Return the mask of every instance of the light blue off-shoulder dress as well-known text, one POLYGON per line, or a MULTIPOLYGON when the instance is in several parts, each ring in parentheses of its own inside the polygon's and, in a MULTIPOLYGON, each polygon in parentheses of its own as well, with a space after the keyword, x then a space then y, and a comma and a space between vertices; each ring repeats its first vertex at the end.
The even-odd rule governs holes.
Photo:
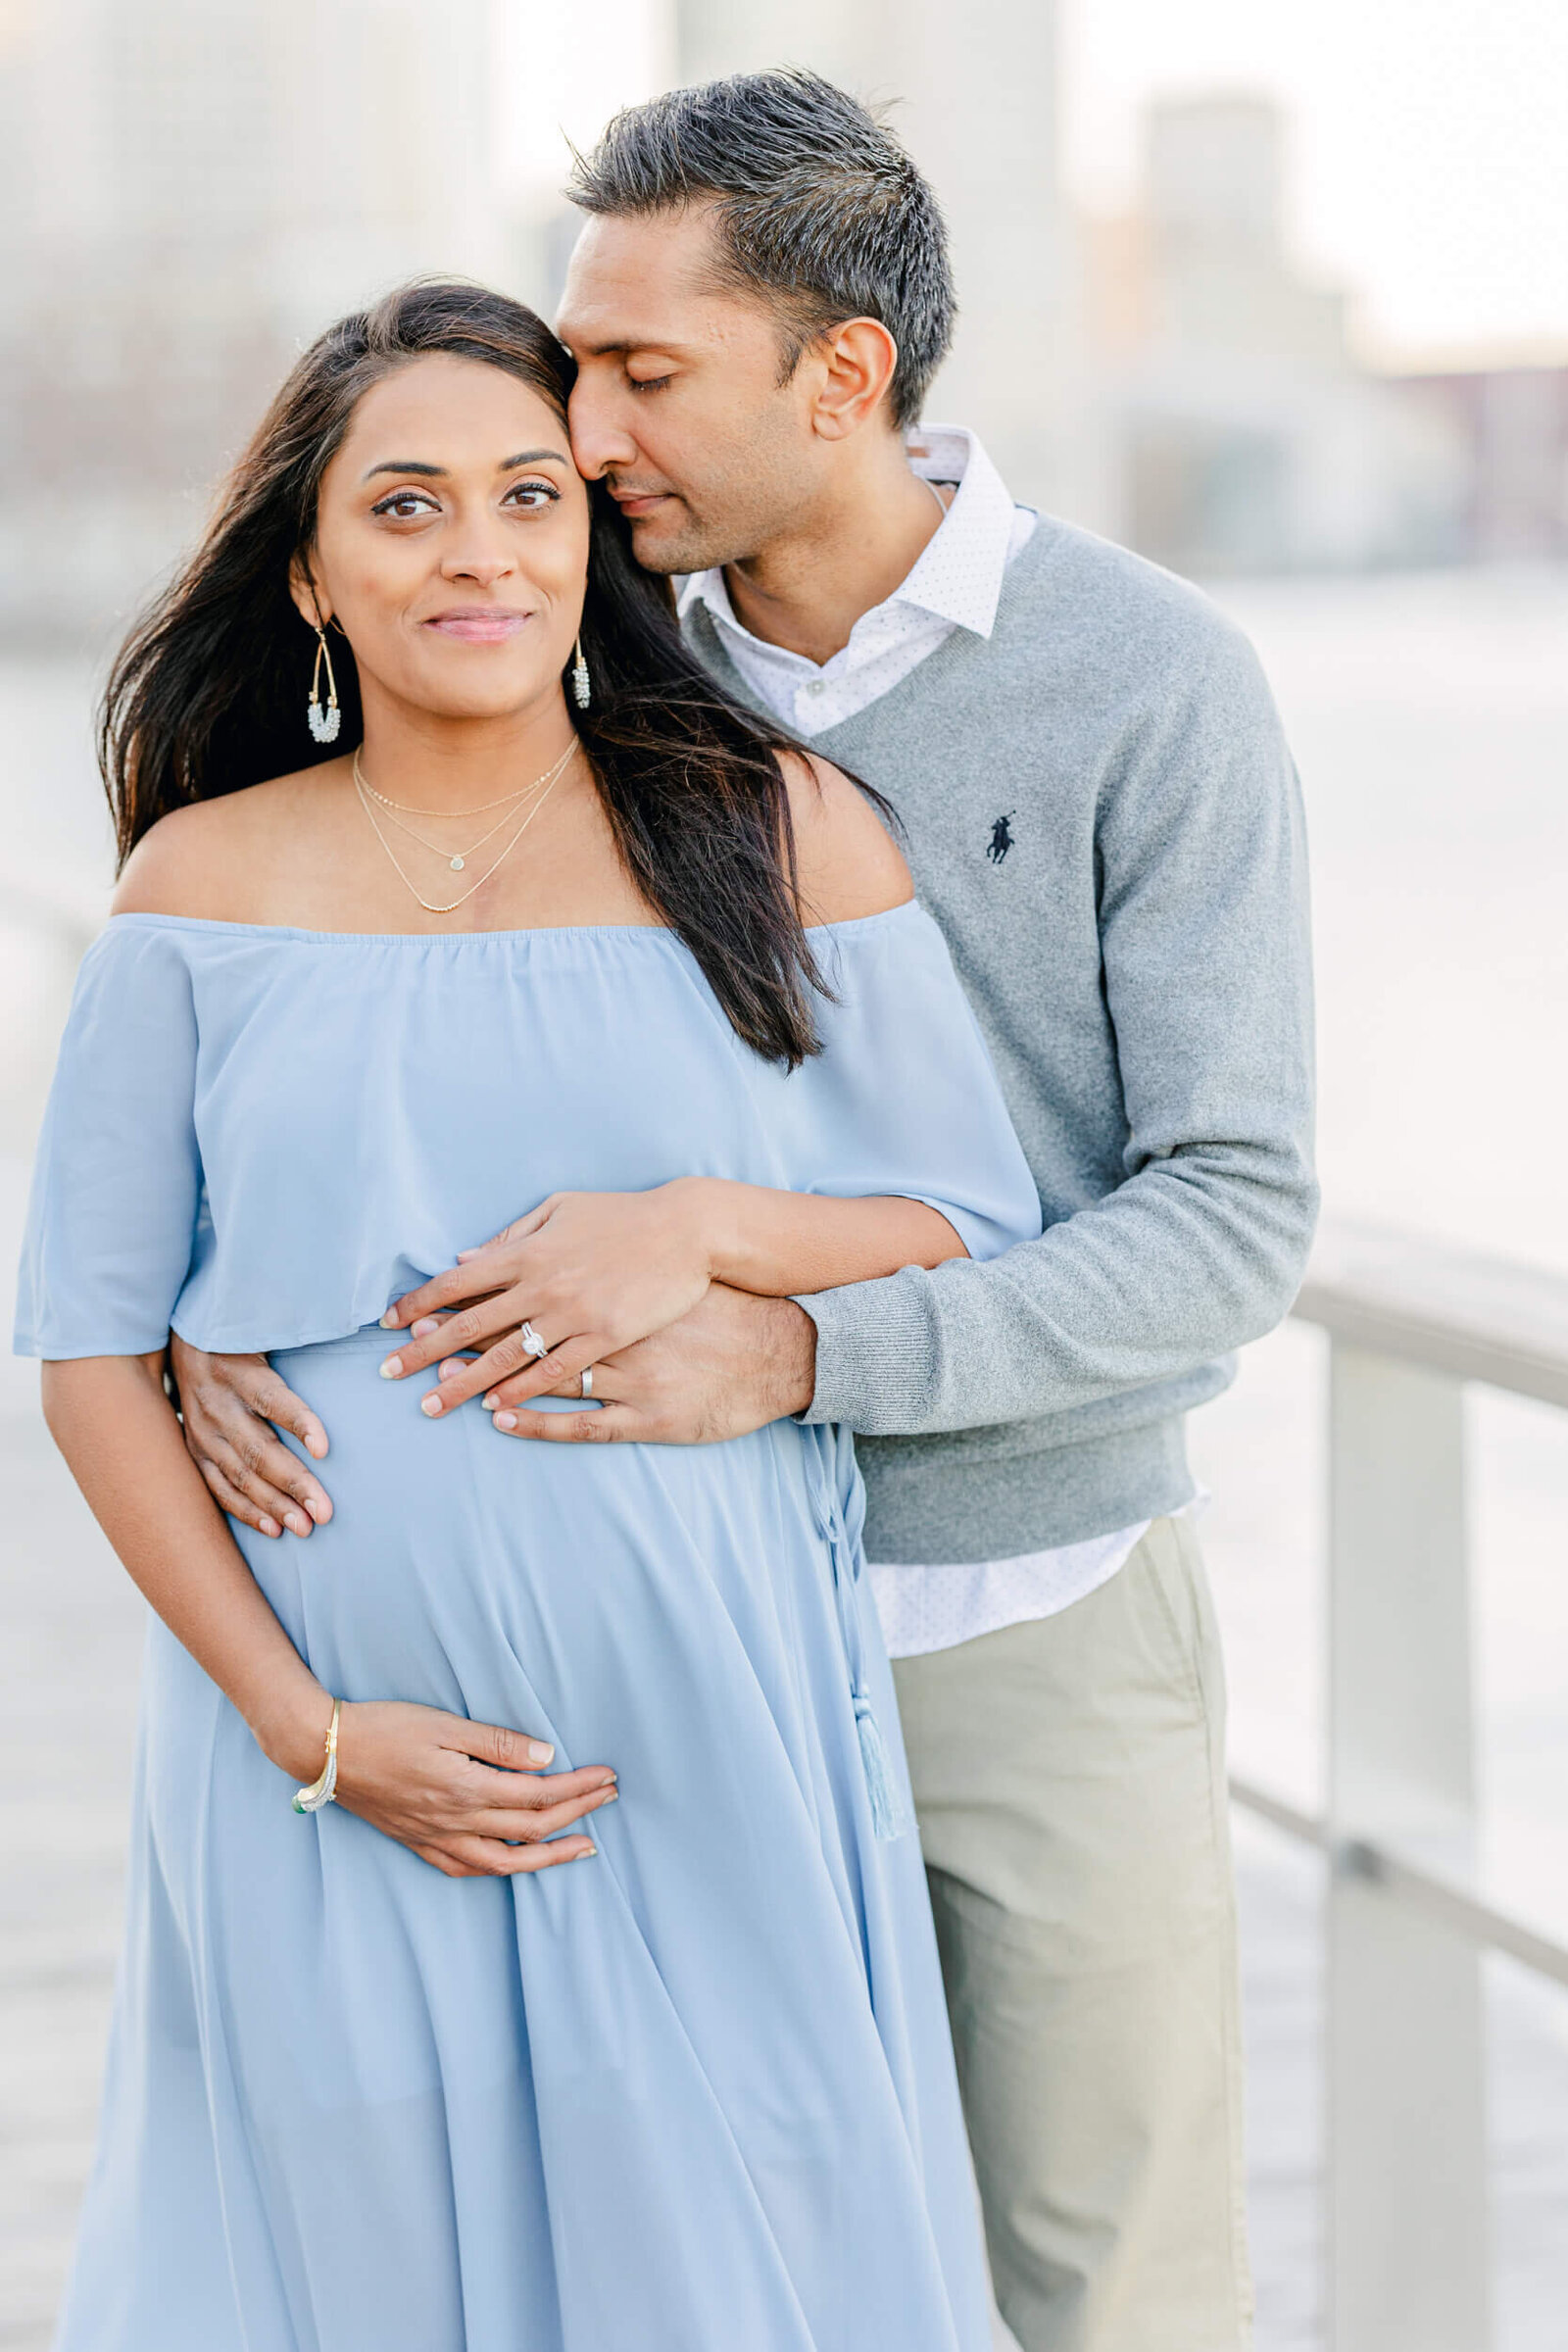
POLYGON ((233 1532, 261 1587, 321 1683, 345 1698, 416 1700, 553 1740, 560 1767, 613 1763, 621 1800, 593 1820, 599 1857, 515 1881, 451 1881, 342 1809, 303 1818, 236 1712, 161 1624, 149 1627, 125 1933, 97 2162, 59 2341, 63 2352, 982 2352, 989 2340, 980 2255, 938 1966, 885 1656, 860 1560, 858 1484, 848 1436, 786 1421, 715 1446, 553 1447, 496 1436, 476 1402, 436 1423, 418 1412, 418 1384, 380 1381, 385 1304, 557 1188, 642 1189, 690 1171, 833 1195, 909 1194, 939 1205, 979 1259, 1038 1230, 1038 1200, 940 934, 915 906, 811 935, 827 979, 822 1054, 789 1077, 738 1042, 685 947, 657 927, 435 936, 334 935, 131 914, 114 920, 83 962, 41 1145, 22 1284, 19 1346, 49 1358, 157 1350, 171 1324, 206 1349, 266 1350, 328 1427, 335 1518, 304 1544, 233 1532))

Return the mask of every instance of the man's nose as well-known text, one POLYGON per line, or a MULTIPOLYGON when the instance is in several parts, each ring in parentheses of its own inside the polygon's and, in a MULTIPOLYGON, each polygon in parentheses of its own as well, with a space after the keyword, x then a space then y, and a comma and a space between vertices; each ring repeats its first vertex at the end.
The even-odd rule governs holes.
POLYGON ((580 473, 588 480, 597 480, 614 471, 625 471, 636 463, 637 443, 617 413, 620 404, 579 376, 568 402, 568 424, 573 458, 580 473))

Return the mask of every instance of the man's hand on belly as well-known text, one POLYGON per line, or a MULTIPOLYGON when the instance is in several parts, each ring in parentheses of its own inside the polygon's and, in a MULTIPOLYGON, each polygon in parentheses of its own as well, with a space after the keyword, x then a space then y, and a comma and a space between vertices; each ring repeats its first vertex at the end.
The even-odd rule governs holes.
POLYGON ((212 1355, 171 1335, 170 1359, 189 1451, 221 1509, 267 1537, 277 1538, 285 1527, 299 1538, 332 1517, 332 1502, 320 1483, 276 1435, 281 1428, 296 1436, 316 1460, 326 1456, 328 1437, 317 1415, 285 1386, 262 1354, 212 1355))
MULTIPOLYGON (((705 1444, 738 1437, 808 1406, 814 1390, 815 1326, 794 1300, 756 1297, 714 1284, 696 1307, 670 1326, 593 1366, 593 1394, 600 1409, 577 1413, 542 1412, 509 1401, 507 1382, 497 1385, 493 1426, 504 1435, 565 1443, 705 1444)), ((555 1395, 577 1396, 580 1386, 575 1379, 562 1383, 555 1395)))

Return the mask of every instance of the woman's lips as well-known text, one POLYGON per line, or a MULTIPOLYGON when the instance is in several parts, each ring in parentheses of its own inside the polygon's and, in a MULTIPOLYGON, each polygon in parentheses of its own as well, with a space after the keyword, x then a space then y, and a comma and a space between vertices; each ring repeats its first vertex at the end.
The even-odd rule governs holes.
POLYGON ((530 617, 525 613, 510 610, 474 609, 453 611, 433 616, 421 625, 438 633, 473 644, 487 645, 504 642, 518 632, 530 617))

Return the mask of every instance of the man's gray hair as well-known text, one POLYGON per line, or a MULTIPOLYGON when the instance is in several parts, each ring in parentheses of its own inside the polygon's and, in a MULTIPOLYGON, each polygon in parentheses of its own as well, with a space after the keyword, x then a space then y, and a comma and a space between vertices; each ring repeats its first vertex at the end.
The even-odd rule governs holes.
POLYGON ((610 216, 645 215, 713 202, 721 284, 765 295, 785 321, 785 380, 812 341, 850 318, 868 316, 886 326, 899 348, 888 403, 899 427, 917 422, 928 385, 951 344, 956 307, 946 228, 933 191, 900 142, 854 97, 814 73, 780 69, 671 91, 616 114, 589 156, 577 155, 566 194, 584 212, 610 216))

